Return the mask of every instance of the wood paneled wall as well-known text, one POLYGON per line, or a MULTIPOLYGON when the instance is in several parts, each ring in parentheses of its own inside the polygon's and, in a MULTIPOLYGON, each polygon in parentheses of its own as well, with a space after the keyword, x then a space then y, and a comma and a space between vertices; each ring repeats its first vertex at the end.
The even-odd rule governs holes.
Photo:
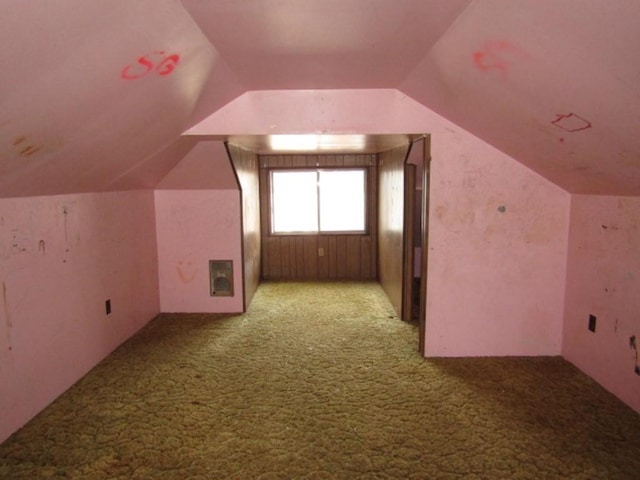
POLYGON ((262 239, 262 278, 270 280, 294 280, 298 281, 327 280, 377 280, 377 190, 378 184, 376 155, 273 155, 259 156, 260 166, 261 225, 262 239), (325 168, 338 167, 367 167, 367 214, 368 230, 366 234, 334 235, 270 235, 270 223, 269 170, 273 168, 310 168, 325 168))
POLYGON ((242 220, 242 247, 243 265, 244 307, 246 311, 260 282, 261 268, 261 234, 259 180, 259 169, 258 156, 254 153, 236 146, 227 144, 227 150, 230 158, 241 190, 242 220))
POLYGON ((380 179, 379 186, 379 280, 398 315, 402 316, 403 272, 403 253, 404 247, 403 240, 404 218, 404 168, 409 146, 407 145, 378 154, 378 166, 380 179))

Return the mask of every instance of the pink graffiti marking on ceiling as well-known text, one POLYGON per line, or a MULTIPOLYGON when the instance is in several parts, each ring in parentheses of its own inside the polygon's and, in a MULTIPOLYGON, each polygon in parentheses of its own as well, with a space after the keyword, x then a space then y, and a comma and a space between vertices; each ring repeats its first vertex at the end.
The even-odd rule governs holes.
POLYGON ((561 129, 567 132, 575 132, 588 129, 592 127, 592 123, 588 121, 579 116, 574 113, 570 113, 568 114, 557 114, 555 119, 551 123, 561 129))
POLYGON ((476 51, 472 54, 474 64, 480 71, 485 72, 497 71, 502 78, 506 79, 510 67, 514 60, 528 57, 527 53, 520 48, 510 42, 503 40, 485 42, 482 48, 476 51))
POLYGON ((128 80, 136 80, 142 78, 155 71, 158 75, 163 76, 171 74, 175 69, 180 60, 179 54, 171 54, 167 55, 165 51, 154 51, 138 58, 136 62, 125 66, 121 72, 121 78, 128 80))

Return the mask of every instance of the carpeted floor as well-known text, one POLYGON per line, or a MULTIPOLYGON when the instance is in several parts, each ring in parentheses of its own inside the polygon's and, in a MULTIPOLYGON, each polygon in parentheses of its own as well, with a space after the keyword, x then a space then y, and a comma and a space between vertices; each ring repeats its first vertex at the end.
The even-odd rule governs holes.
POLYGON ((81 479, 611 479, 640 479, 640 416, 560 358, 502 358, 425 360, 416 353, 417 327, 398 320, 378 284, 265 284, 261 285, 248 314, 233 316, 166 314, 157 318, 0 447, 0 479, 76 478, 81 479))

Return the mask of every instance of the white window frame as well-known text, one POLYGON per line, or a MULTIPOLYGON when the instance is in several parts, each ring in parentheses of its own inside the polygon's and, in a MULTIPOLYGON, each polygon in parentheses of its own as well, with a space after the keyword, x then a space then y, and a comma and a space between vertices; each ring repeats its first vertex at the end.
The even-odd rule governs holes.
POLYGON ((345 167, 341 168, 331 167, 326 168, 273 168, 269 169, 269 234, 275 236, 336 235, 364 235, 368 234, 368 193, 367 189, 368 181, 368 169, 365 167, 345 167), (275 231, 274 224, 273 176, 274 172, 314 172, 318 175, 316 183, 317 187, 316 194, 318 199, 316 212, 317 218, 317 230, 311 231, 275 231), (363 202, 364 228, 361 230, 343 230, 337 231, 321 230, 320 221, 320 190, 321 188, 319 180, 320 172, 346 172, 349 171, 357 171, 363 173, 363 190, 362 194, 363 202))

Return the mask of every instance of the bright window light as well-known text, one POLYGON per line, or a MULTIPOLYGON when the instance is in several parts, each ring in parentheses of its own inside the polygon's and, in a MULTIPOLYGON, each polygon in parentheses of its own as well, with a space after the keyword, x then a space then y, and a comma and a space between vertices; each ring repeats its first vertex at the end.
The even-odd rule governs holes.
POLYGON ((273 135, 269 137, 270 146, 273 150, 290 151, 294 151, 315 150, 318 146, 318 142, 319 140, 318 135, 312 134, 307 134, 305 135, 273 135))
POLYGON ((307 170, 287 171, 275 170, 271 172, 271 192, 272 208, 271 212, 272 232, 277 234, 294 233, 364 233, 366 229, 366 188, 366 176, 365 169, 342 169, 338 170, 307 170))
POLYGON ((319 214, 320 230, 337 232, 350 231, 365 231, 365 170, 351 170, 337 171, 319 171, 320 191, 319 214))
POLYGON ((313 171, 284 172, 273 171, 271 176, 272 182, 272 223, 274 232, 318 232, 318 221, 317 210, 318 206, 317 185, 317 173, 313 171))

